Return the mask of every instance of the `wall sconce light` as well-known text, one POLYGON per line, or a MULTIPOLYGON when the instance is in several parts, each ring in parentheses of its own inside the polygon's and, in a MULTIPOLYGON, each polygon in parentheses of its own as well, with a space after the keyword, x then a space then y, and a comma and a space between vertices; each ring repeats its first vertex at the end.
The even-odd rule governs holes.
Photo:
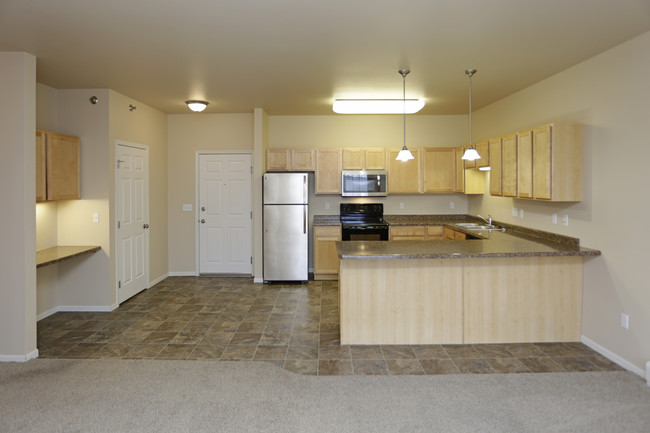
POLYGON ((209 103, 205 101, 197 100, 187 100, 189 101, 184 101, 193 112, 202 112, 206 108, 209 103))
POLYGON ((128 108, 130 112, 134 111, 137 107, 132 105, 133 104, 129 104, 129 107, 128 108))
POLYGON ((97 104, 97 103, 99 100, 97 96, 91 96, 89 99, 90 103, 94 105, 97 104))

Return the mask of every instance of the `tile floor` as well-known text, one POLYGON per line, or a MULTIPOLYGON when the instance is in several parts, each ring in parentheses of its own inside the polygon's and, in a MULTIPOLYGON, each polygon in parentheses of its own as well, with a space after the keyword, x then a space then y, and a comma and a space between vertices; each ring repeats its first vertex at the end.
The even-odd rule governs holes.
POLYGON ((312 375, 415 375, 460 373, 475 374, 621 370, 618 366, 581 343, 501 344, 479 345, 399 345, 341 346, 339 339, 338 282, 311 282, 307 284, 275 285, 254 284, 250 278, 195 277, 170 277, 126 302, 111 313, 57 313, 38 322, 38 345, 40 358, 97 358, 268 361, 293 372, 312 375))

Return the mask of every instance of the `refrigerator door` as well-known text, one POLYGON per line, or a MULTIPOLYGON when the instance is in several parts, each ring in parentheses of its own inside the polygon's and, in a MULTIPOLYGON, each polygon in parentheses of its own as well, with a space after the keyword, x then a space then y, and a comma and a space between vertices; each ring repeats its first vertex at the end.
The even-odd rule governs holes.
POLYGON ((263 176, 263 184, 264 204, 308 204, 308 178, 306 173, 268 173, 263 176))
POLYGON ((308 205, 264 205, 264 281, 308 281, 308 205))

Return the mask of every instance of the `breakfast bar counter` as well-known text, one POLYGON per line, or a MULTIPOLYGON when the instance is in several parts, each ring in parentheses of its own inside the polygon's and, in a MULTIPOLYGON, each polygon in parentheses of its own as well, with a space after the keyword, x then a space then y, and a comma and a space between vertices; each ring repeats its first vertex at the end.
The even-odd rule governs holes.
POLYGON ((600 255, 600 251, 581 247, 571 238, 554 238, 553 234, 518 232, 514 229, 507 232, 489 230, 473 233, 480 239, 453 241, 350 241, 337 243, 340 262, 339 276, 341 344, 465 344, 580 341, 581 329, 583 260, 587 257, 600 255))

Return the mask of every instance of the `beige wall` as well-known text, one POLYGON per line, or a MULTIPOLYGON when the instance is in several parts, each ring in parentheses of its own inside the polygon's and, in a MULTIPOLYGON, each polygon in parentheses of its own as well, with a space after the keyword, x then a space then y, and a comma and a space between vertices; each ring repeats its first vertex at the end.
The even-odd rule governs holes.
POLYGON ((0 95, 0 141, 4 154, 0 161, 0 196, 4 204, 0 229, 2 244, 0 251, 0 300, 0 361, 21 361, 36 356, 36 324, 35 199, 35 106, 36 92, 35 88, 36 60, 34 56, 24 53, 0 53, 0 95))
POLYGON ((196 153, 201 150, 212 151, 251 151, 253 147, 253 114, 200 114, 168 115, 168 236, 170 248, 168 256, 169 272, 173 274, 192 274, 196 273, 195 248, 195 175, 196 153), (193 204, 193 212, 182 212, 182 204, 193 204))
POLYGON ((600 249, 603 257, 586 260, 585 267, 583 317, 583 336, 641 369, 650 358, 650 301, 646 271, 650 233, 642 228, 647 222, 650 206, 645 188, 650 182, 646 161, 650 158, 650 143, 646 129, 650 113, 647 102, 650 98, 650 83, 645 73, 650 69, 650 32, 632 40, 476 112, 473 118, 476 139, 493 137, 553 121, 570 121, 583 123, 584 170, 583 179, 583 201, 579 203, 543 203, 488 196, 470 199, 470 213, 490 213, 496 219, 578 237, 584 246, 600 249), (551 213, 569 214, 569 226, 551 224, 551 213), (620 325, 621 312, 630 315, 630 330, 626 331, 620 325), (512 217, 511 207, 524 208, 524 220, 512 217))

